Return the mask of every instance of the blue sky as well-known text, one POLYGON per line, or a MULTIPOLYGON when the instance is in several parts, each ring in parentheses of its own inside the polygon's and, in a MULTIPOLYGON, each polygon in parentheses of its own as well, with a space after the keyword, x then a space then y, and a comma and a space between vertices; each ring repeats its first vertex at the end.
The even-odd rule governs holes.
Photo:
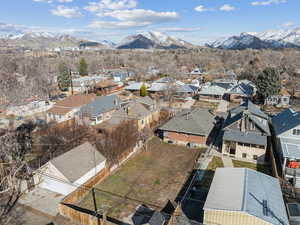
POLYGON ((0 24, 0 30, 17 29, 36 30, 67 33, 95 40, 109 40, 118 42, 129 34, 146 31, 159 31, 176 36, 195 43, 202 43, 208 40, 213 40, 217 38, 250 31, 255 32, 279 29, 289 29, 300 25, 300 4, 299 0, 10 0, 2 2, 0 10, 0 23, 11 24, 5 26, 0 24))

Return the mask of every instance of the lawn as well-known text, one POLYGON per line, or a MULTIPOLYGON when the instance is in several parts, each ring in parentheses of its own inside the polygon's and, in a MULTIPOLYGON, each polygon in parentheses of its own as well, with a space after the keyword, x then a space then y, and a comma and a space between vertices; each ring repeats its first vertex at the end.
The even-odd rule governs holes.
POLYGON ((272 170, 270 165, 264 165, 258 164, 247 162, 240 161, 236 160, 232 160, 234 167, 241 168, 249 168, 266 174, 271 175, 272 175, 272 170))
POLYGON ((199 100, 198 102, 197 100, 193 106, 195 108, 203 108, 207 109, 216 110, 219 104, 218 102, 212 102, 199 100))
MULTIPOLYGON (((153 205, 160 208, 164 207, 168 200, 174 201, 193 168, 194 163, 200 150, 181 147, 174 145, 163 143, 157 138, 153 138, 149 143, 147 152, 143 152, 139 153, 120 167, 120 168, 111 175, 95 186, 95 194, 98 207, 104 206, 112 209, 108 212, 108 216, 125 221, 134 213, 137 206, 142 203, 133 200, 138 200, 151 207, 153 205), (104 192, 96 189, 104 190, 104 192), (105 193, 108 192, 113 194, 105 193)), ((91 192, 80 202, 79 206, 87 209, 94 210, 92 194, 91 192)))

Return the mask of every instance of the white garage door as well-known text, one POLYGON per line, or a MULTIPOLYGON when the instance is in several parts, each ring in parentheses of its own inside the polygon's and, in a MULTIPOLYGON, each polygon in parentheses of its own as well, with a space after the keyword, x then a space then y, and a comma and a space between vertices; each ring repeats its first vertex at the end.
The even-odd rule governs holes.
POLYGON ((62 181, 59 181, 55 179, 48 177, 43 177, 42 180, 41 184, 39 186, 42 188, 48 189, 48 190, 65 195, 67 195, 74 191, 77 188, 69 184, 62 181))

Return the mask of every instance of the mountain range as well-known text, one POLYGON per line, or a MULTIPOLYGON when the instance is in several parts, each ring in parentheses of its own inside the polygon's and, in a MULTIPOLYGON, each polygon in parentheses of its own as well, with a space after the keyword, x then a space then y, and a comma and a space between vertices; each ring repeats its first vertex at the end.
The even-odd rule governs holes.
POLYGON ((300 48, 300 28, 297 28, 289 30, 277 30, 262 32, 245 32, 238 35, 220 39, 207 44, 206 46, 215 48, 226 49, 232 49, 237 50, 249 48, 256 49, 260 49, 269 48, 273 49, 288 48, 300 48))
POLYGON ((116 46, 117 49, 169 49, 188 48, 192 48, 195 46, 190 43, 172 36, 169 36, 159 32, 145 32, 147 33, 143 33, 129 36, 116 46))

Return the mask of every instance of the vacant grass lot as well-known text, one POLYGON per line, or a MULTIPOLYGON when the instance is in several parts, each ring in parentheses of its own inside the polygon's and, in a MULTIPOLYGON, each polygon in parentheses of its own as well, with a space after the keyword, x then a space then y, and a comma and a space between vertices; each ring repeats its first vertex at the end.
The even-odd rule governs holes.
MULTIPOLYGON (((149 142, 147 152, 142 152, 138 154, 124 164, 116 171, 96 186, 95 195, 98 208, 104 207, 113 208, 108 212, 108 216, 122 220, 128 218, 131 214, 135 212, 135 208, 141 203, 131 200, 136 199, 143 202, 150 207, 152 205, 163 207, 169 199, 173 202, 193 168, 193 165, 197 155, 202 150, 192 149, 162 143, 159 138, 154 138, 149 142), (99 191, 97 188, 120 196, 120 197, 99 191), (124 200, 129 197, 130 200, 124 200)), ((94 210, 93 198, 90 192, 80 203, 80 207, 94 210)))
POLYGON ((232 160, 234 167, 241 168, 248 168, 264 173, 272 176, 272 170, 271 165, 264 165, 258 164, 247 162, 240 161, 236 160, 232 160))

